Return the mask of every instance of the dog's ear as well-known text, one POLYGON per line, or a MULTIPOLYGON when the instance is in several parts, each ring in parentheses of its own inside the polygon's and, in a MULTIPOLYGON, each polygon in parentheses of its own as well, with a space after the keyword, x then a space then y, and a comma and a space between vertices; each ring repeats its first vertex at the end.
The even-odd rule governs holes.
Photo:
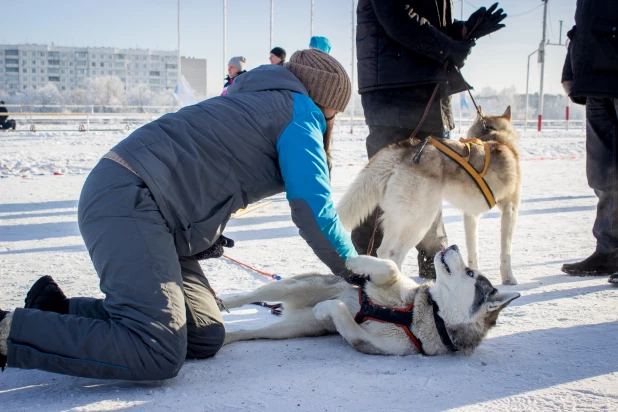
POLYGON ((504 118, 508 120, 509 122, 511 119, 511 107, 509 104, 506 109, 502 116, 504 118))
POLYGON ((512 301, 520 296, 520 294, 516 292, 510 293, 496 293, 489 298, 486 307, 487 314, 485 318, 485 327, 487 330, 494 326, 495 326, 499 313, 512 301))
POLYGON ((477 118, 480 116, 483 116, 483 112, 482 107, 481 105, 478 105, 478 109, 477 118))
POLYGON ((508 292, 502 293, 498 292, 489 297, 487 307, 487 312, 500 311, 505 307, 511 302, 521 296, 518 292, 508 292))

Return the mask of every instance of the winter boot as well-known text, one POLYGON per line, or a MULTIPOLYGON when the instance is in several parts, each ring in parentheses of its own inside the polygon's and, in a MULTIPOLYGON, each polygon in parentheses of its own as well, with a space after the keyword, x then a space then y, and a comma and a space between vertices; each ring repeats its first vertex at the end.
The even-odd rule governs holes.
POLYGON ((618 251, 606 254, 597 252, 595 251, 591 256, 580 262, 565 264, 562 267, 562 271, 567 274, 575 276, 595 276, 611 274, 611 273, 618 272, 618 251))
POLYGON ((0 310, 0 370, 4 371, 7 361, 7 355, 8 349, 6 341, 8 339, 11 326, 13 313, 11 312, 0 310))
POLYGON ((613 274, 609 276, 608 281, 608 282, 618 286, 618 271, 617 273, 613 273, 613 274))
POLYGON ((51 276, 46 275, 42 277, 34 283, 27 295, 25 301, 25 308, 54 312, 61 314, 68 314, 69 310, 69 301, 58 285, 51 276))
POLYGON ((429 257, 424 249, 418 249, 418 257, 419 277, 426 279, 436 279, 435 267, 433 259, 433 256, 429 257))

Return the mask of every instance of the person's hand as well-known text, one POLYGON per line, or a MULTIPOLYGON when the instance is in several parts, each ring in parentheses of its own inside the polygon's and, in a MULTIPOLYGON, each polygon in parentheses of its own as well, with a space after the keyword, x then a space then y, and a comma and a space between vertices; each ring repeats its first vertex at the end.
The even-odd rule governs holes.
POLYGON ((495 3, 488 9, 482 7, 475 11, 464 24, 462 35, 465 39, 467 35, 470 39, 477 39, 499 30, 505 26, 505 24, 499 24, 507 17, 502 8, 497 9, 499 3, 495 3))
POLYGON ((468 40, 459 40, 453 42, 446 60, 455 65, 456 67, 461 68, 464 66, 464 63, 468 56, 471 52, 472 47, 475 45, 474 41, 468 40))
POLYGON ((346 268, 345 270, 340 273, 335 273, 335 275, 340 277, 350 284, 356 286, 363 287, 366 282, 370 280, 370 276, 363 274, 357 274, 346 268))
POLYGON ((218 258, 224 255, 224 251, 223 247, 230 248, 234 246, 234 241, 231 239, 221 235, 209 248, 193 256, 198 260, 201 260, 213 258, 218 258))

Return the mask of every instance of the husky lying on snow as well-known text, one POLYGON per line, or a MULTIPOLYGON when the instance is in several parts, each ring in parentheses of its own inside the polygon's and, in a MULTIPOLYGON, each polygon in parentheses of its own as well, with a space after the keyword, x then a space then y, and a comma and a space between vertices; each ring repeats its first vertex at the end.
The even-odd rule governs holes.
POLYGON ((499 293, 481 273, 466 266, 456 245, 436 254, 434 261, 437 275, 436 284, 419 286, 411 279, 401 275, 394 262, 367 256, 360 256, 349 259, 346 264, 355 273, 368 275, 363 288, 354 287, 335 275, 301 275, 268 284, 253 292, 230 296, 224 299, 226 307, 239 307, 254 301, 283 302, 283 321, 259 329, 226 332, 225 344, 243 340, 262 339, 282 339, 317 336, 338 332, 359 351, 370 354, 405 355, 420 352, 429 355, 439 355, 459 350, 469 355, 480 343, 490 328, 495 325, 499 312, 513 300, 519 297, 519 293, 499 293), (385 311, 398 320, 399 325, 377 320, 385 311), (406 312, 391 308, 405 308, 410 310, 406 319, 406 312), (356 321, 354 315, 360 311, 362 315, 356 321))
POLYGON ((373 157, 350 186, 337 206, 337 211, 345 228, 351 230, 358 225, 379 205, 384 212, 381 219, 384 236, 377 253, 378 257, 391 259, 401 268, 407 253, 421 241, 433 222, 444 200, 463 211, 469 267, 478 269, 477 226, 479 217, 493 207, 479 188, 481 187, 463 166, 454 161, 437 147, 441 144, 468 160, 464 162, 477 172, 485 170, 481 184, 486 183, 501 213, 501 260, 500 271, 503 284, 517 284, 511 268, 511 246, 520 199, 521 176, 519 162, 518 136, 510 122, 511 112, 510 105, 502 116, 489 116, 481 114, 468 132, 468 138, 478 138, 482 144, 467 144, 462 142, 442 139, 436 139, 425 146, 418 164, 413 161, 422 144, 422 140, 410 139, 383 149, 373 157), (490 157, 486 158, 486 149, 490 151, 490 157))

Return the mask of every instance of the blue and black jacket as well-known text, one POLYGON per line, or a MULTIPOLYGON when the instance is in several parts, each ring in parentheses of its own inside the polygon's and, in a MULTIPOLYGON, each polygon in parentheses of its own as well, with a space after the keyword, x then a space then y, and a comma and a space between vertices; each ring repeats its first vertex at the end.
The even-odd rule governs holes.
POLYGON ((326 128, 325 117, 310 98, 302 83, 283 66, 265 65, 250 71, 237 78, 228 90, 227 95, 210 99, 165 116, 140 128, 113 148, 139 175, 151 190, 174 237, 179 256, 192 256, 208 248, 222 233, 232 213, 258 200, 285 191, 292 211, 292 219, 315 254, 336 274, 346 276, 345 259, 357 255, 349 237, 340 222, 332 202, 328 168, 323 143, 323 134, 326 128))

